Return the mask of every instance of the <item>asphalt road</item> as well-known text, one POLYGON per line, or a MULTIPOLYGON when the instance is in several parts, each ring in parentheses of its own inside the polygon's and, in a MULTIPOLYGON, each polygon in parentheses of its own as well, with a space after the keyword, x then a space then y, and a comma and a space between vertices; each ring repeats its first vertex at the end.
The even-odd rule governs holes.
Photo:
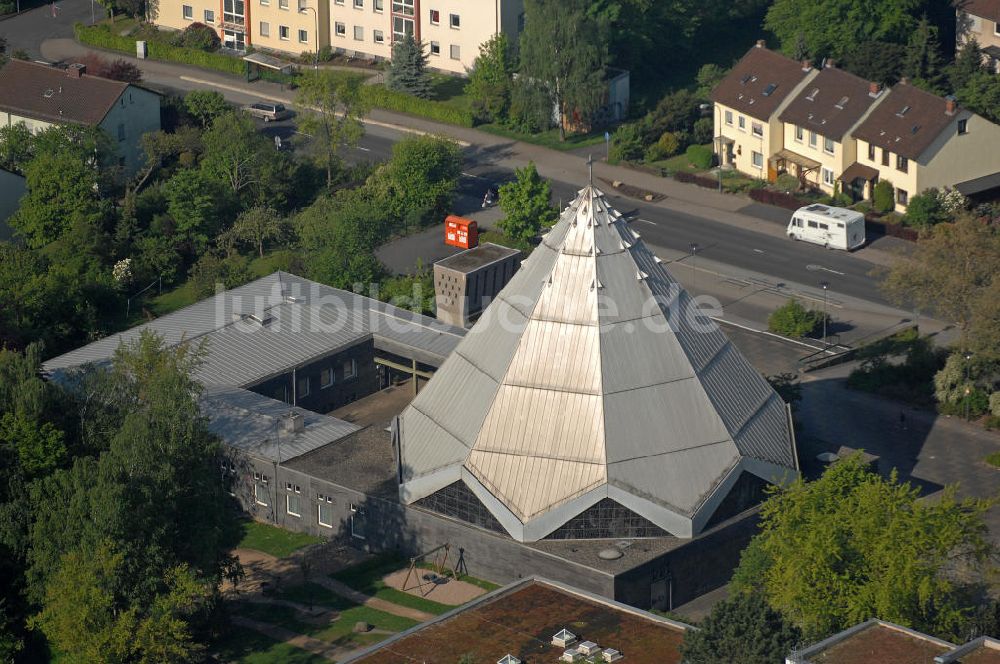
POLYGON ((91 7, 98 22, 106 16, 103 7, 95 1, 93 4, 87 0, 65 0, 23 12, 21 15, 0 22, 0 35, 7 39, 9 52, 20 49, 27 51, 33 59, 41 59, 40 46, 44 40, 56 38, 71 38, 73 34, 73 23, 78 22, 91 25, 91 7))
MULTIPOLYGON (((696 254, 687 260, 706 260, 774 278, 775 285, 788 283, 806 287, 821 292, 821 282, 828 283, 831 297, 841 294, 884 305, 889 304, 878 290, 871 274, 876 266, 856 255, 759 233, 712 220, 675 211, 624 196, 609 194, 615 206, 623 213, 630 215, 631 225, 649 246, 690 254, 692 244, 697 244, 696 254)), ((466 173, 459 191, 463 198, 480 200, 489 183, 506 181, 514 177, 512 172, 485 164, 466 164, 466 173)), ((553 202, 563 204, 575 197, 578 186, 568 183, 552 181, 553 202)))

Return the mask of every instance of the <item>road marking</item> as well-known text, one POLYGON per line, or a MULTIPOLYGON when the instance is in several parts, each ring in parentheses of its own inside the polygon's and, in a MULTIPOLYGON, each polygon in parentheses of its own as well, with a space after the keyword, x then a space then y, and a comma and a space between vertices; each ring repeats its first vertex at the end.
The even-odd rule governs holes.
POLYGON ((468 177, 476 179, 486 179, 485 177, 478 175, 466 172, 461 172, 462 177, 463 176, 468 177))
POLYGON ((371 149, 366 147, 360 146, 355 146, 356 149, 362 151, 366 152, 370 152, 372 150, 371 149))
POLYGON ((812 271, 824 271, 832 273, 841 276, 845 276, 845 273, 820 265, 814 264, 808 264, 806 267, 807 270, 812 271))
POLYGON ((721 317, 709 317, 716 322, 730 325, 734 327, 755 333, 775 338, 783 341, 792 343, 818 351, 822 351, 826 354, 836 354, 833 345, 828 345, 825 349, 821 346, 815 346, 800 340, 787 337, 767 331, 734 322, 721 317))
POLYGON ((637 219, 637 221, 648 224, 653 225, 658 225, 654 222, 649 220, 643 219, 639 218, 641 219, 637 219))
POLYGON ((757 248, 753 249, 754 252, 759 254, 763 254, 765 253, 764 250, 756 249, 757 248))

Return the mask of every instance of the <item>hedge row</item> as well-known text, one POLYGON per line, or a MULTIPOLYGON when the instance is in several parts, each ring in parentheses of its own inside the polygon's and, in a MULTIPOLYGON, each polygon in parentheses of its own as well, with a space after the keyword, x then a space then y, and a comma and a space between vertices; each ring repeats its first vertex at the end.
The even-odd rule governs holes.
POLYGON ((919 237, 919 231, 911 227, 907 227, 900 224, 890 223, 880 220, 870 215, 866 215, 866 227, 869 232, 878 233, 910 241, 917 241, 919 237))
POLYGON ((673 173, 674 179, 680 182, 694 184, 705 188, 714 189, 719 189, 719 182, 717 178, 704 176, 680 171, 673 173))
MULTIPOLYGON (((168 61, 220 71, 240 76, 245 74, 245 63, 240 59, 222 54, 181 47, 154 41, 147 41, 148 57, 155 60, 168 61)), ((107 25, 89 26, 78 23, 73 27, 77 41, 94 47, 121 52, 132 56, 136 55, 136 40, 130 37, 116 34, 107 25)))
POLYGON ((470 128, 474 126, 474 118, 471 111, 460 109, 435 101, 422 99, 403 93, 387 89, 383 84, 362 86, 362 92, 363 100, 370 106, 387 110, 406 113, 419 116, 436 121, 470 128))
POLYGON ((754 189, 749 192, 749 196, 755 201, 792 210, 796 210, 804 206, 810 204, 790 194, 766 189, 754 189))

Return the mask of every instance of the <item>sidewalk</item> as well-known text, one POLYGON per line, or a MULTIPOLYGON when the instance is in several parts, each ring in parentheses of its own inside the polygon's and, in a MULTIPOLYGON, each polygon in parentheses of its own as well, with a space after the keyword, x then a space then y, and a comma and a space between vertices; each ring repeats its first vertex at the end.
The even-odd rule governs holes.
MULTIPOLYGON (((369 114, 369 122, 402 131, 448 136, 469 145, 468 158, 511 169, 523 166, 528 161, 534 162, 543 177, 564 182, 585 184, 589 179, 587 158, 568 152, 561 152, 471 129, 438 123, 420 118, 374 108, 369 114)), ((726 194, 616 165, 594 162, 594 182, 620 180, 633 186, 666 196, 657 206, 691 215, 710 218, 721 223, 740 227, 776 237, 785 237, 785 228, 773 220, 749 215, 739 211, 752 205, 753 201, 746 196, 726 194)), ((291 104, 295 94, 276 83, 260 81, 249 84, 237 78, 193 67, 135 58, 116 53, 113 57, 121 57, 139 66, 149 84, 183 90, 210 87, 248 97, 260 98, 291 104)), ((101 52, 81 45, 71 39, 53 39, 44 41, 41 47, 43 57, 55 61, 72 59, 88 52, 101 52)), ((895 259, 893 252, 867 246, 856 253, 859 257, 879 265, 890 265, 895 259)))

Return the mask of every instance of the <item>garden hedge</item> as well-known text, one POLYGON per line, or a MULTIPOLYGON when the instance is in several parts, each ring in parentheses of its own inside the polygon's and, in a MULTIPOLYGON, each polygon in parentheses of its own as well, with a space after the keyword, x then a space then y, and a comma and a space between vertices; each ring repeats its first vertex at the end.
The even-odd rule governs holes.
POLYGON ((384 85, 366 85, 362 87, 362 99, 370 106, 387 110, 412 114, 432 120, 470 128, 475 126, 473 112, 446 105, 440 102, 418 98, 407 94, 387 89, 384 85))
MULTIPOLYGON (((175 46, 155 41, 147 41, 148 59, 174 62, 211 69, 239 76, 245 75, 245 63, 240 59, 222 54, 175 46)), ((113 33, 108 25, 86 26, 77 22, 74 26, 75 37, 80 43, 95 47, 124 53, 134 57, 136 52, 136 42, 134 38, 113 33)))

